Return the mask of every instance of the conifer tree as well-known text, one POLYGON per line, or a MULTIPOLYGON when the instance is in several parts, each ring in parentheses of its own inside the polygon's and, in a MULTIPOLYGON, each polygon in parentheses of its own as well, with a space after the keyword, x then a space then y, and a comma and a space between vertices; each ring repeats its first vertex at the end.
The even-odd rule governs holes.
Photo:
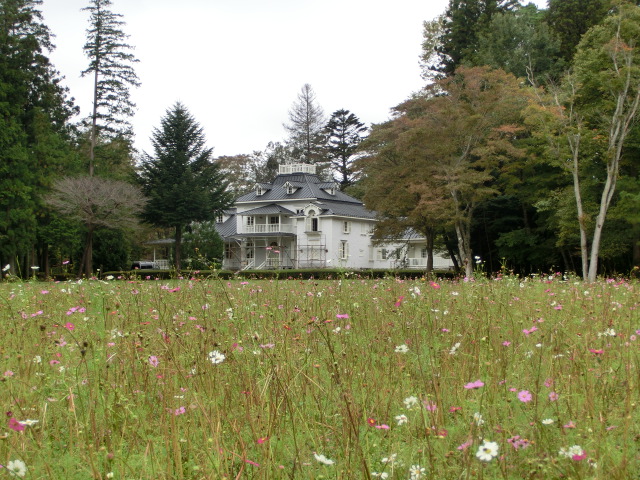
POLYGON ((175 245, 174 264, 178 270, 181 266, 181 244, 184 227, 191 223, 212 220, 233 202, 227 190, 227 184, 218 166, 212 159, 212 148, 206 147, 205 132, 181 103, 176 103, 161 120, 161 127, 154 129, 152 137, 154 155, 145 157, 139 179, 144 192, 149 199, 143 215, 147 221, 156 226, 175 229, 175 245))

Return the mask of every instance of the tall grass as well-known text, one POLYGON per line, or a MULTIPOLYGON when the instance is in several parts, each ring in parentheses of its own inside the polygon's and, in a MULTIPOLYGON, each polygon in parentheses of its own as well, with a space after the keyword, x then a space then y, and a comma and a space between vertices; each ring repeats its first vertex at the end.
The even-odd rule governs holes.
POLYGON ((5 418, 0 441, 0 478, 22 461, 26 467, 25 478, 64 479, 390 478, 487 479, 630 479, 640 471, 639 374, 640 298, 637 284, 611 280, 589 285, 559 276, 523 280, 513 277, 467 282, 364 280, 352 275, 335 281, 263 280, 90 281, 59 283, 0 283, 0 317, 3 321, 1 402, 5 418))

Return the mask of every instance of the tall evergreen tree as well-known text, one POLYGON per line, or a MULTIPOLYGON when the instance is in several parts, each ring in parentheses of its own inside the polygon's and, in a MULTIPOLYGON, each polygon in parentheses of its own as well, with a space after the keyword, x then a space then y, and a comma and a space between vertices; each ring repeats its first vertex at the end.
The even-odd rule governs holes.
POLYGON ((334 112, 331 117, 325 128, 327 142, 326 147, 327 157, 334 172, 334 179, 340 183, 341 191, 354 184, 358 177, 358 172, 354 167, 355 155, 357 148, 362 141, 367 130, 366 126, 361 122, 356 115, 345 109, 341 109, 334 112))
POLYGON ((154 156, 147 155, 143 161, 139 179, 144 192, 149 199, 143 215, 154 226, 173 228, 175 232, 175 247, 174 262, 177 269, 181 268, 181 244, 184 227, 194 221, 198 222, 212 220, 226 208, 230 206, 233 200, 227 190, 227 184, 218 166, 212 159, 212 148, 205 147, 205 136, 201 127, 181 103, 176 103, 162 119, 160 128, 154 129, 152 140, 154 156))
POLYGON ((441 72, 450 74, 467 59, 471 59, 477 51, 480 35, 488 30, 491 20, 496 14, 511 11, 519 5, 519 0, 450 0, 444 16, 441 39, 436 46, 440 62, 432 67, 441 72))
POLYGON ((309 84, 304 84, 289 112, 289 123, 283 125, 289 134, 288 144, 292 150, 293 160, 313 164, 325 164, 324 151, 324 136, 323 132, 326 122, 326 118, 323 110, 317 103, 315 92, 309 84))
POLYGON ((560 55, 566 62, 570 62, 583 35, 593 26, 601 22, 605 17, 611 6, 611 0, 548 0, 547 21, 551 29, 560 41, 560 55))
POLYGON ((93 75, 93 106, 90 122, 89 176, 94 175, 95 149, 100 135, 132 135, 131 128, 128 120, 134 113, 135 106, 130 96, 130 87, 136 87, 140 85, 132 64, 138 61, 130 51, 134 48, 125 42, 128 37, 121 28, 126 24, 121 19, 123 15, 114 13, 110 10, 111 0, 91 0, 90 6, 82 9, 90 13, 89 22, 90 26, 87 32, 87 39, 84 50, 89 60, 89 67, 82 72, 82 76, 93 75))
POLYGON ((36 212, 42 208, 40 194, 51 182, 53 177, 62 167, 69 155, 68 132, 68 121, 75 111, 71 102, 67 100, 66 91, 60 84, 60 78, 48 59, 47 55, 53 48, 48 27, 42 23, 42 16, 37 7, 41 4, 41 0, 3 0, 0 4, 0 255, 3 264, 8 263, 14 268, 17 258, 23 265, 37 261, 28 254, 35 250, 37 219, 36 212))

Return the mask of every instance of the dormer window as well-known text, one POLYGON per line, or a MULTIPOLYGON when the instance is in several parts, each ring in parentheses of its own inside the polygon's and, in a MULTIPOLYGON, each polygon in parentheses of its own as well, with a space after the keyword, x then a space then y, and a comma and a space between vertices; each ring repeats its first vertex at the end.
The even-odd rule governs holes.
POLYGON ((263 196, 266 191, 261 186, 257 186, 256 189, 256 195, 259 196, 263 196))
POLYGON ((337 186, 336 184, 331 184, 322 189, 330 195, 334 196, 336 194, 337 186))
POLYGON ((297 187, 293 186, 291 183, 287 182, 283 185, 283 187, 287 195, 290 195, 294 193, 297 189, 297 187))
POLYGON ((216 223, 223 223, 223 215, 217 215, 216 218, 216 223))

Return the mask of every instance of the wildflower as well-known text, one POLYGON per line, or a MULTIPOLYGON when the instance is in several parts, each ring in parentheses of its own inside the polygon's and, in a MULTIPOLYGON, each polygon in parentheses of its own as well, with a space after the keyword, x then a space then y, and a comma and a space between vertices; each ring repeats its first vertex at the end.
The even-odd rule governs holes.
POLYGON ((466 449, 472 445, 472 441, 470 440, 468 440, 457 447, 457 450, 465 451, 466 449))
POLYGON ((572 458, 576 456, 581 457, 585 454, 582 448, 578 445, 574 445, 568 448, 561 448, 559 452, 559 455, 567 458, 572 458))
POLYGON ((349 317, 349 315, 347 314, 336 314, 336 318, 339 319, 348 319, 349 317))
POLYGON ((389 425, 384 424, 380 424, 375 426, 376 429, 381 429, 386 430, 390 429, 389 425))
POLYGON ((155 368, 156 367, 158 366, 159 362, 157 356, 149 356, 149 358, 148 360, 150 365, 155 368))
POLYGON ((456 355, 457 351, 461 344, 460 342, 456 342, 452 347, 449 352, 449 355, 456 355))
POLYGON ((505 341, 501 344, 506 347, 510 345, 512 343, 509 341, 505 341))
POLYGON ((10 475, 12 476, 25 477, 27 470, 26 464, 21 460, 20 459, 9 461, 6 467, 10 475))
POLYGON ((483 425, 485 423, 483 419, 483 417, 479 412, 475 412, 473 415, 473 420, 476 425, 479 426, 483 425))
POLYGON ((412 465, 409 470, 410 476, 410 480, 417 480, 424 477, 425 472, 425 468, 421 467, 419 466, 421 465, 412 465))
POLYGON ((216 350, 209 352, 208 357, 212 364, 218 364, 222 363, 225 360, 226 356, 217 350, 216 350))
POLYGON ((464 386, 465 389, 477 389, 483 387, 485 384, 480 380, 476 380, 476 381, 468 383, 465 385, 464 386))
POLYGON ((370 417, 367 419, 367 423, 371 426, 375 426, 377 422, 376 421, 376 420, 371 417, 370 417))
POLYGON ((554 401, 558 400, 559 396, 556 392, 550 392, 548 396, 549 400, 553 402, 554 401))
POLYGON ((489 462, 498 455, 498 451, 499 447, 496 442, 489 442, 485 440, 479 448, 476 454, 477 458, 482 461, 489 462))
POLYGON ((418 405, 418 401, 417 397, 413 396, 411 396, 404 399, 405 408, 410 409, 418 405))
POLYGON ((518 398, 521 402, 526 403, 530 402, 532 399, 532 394, 527 390, 523 390, 518 393, 518 398))
POLYGON ((395 353, 400 353, 404 354, 408 352, 409 350, 408 346, 405 344, 403 344, 395 347, 395 353))
POLYGON ((406 415, 402 414, 394 417, 397 422, 398 427, 399 426, 407 423, 408 422, 408 418, 406 415))
POLYGON ((314 453, 314 458, 320 463, 321 463, 325 465, 333 465, 335 462, 332 460, 327 458, 325 455, 314 453))
POLYGON ((550 425, 554 423, 554 420, 550 418, 545 419, 541 420, 541 423, 545 425, 550 425))
POLYGON ((26 427, 19 422, 15 419, 16 418, 11 417, 8 422, 8 427, 13 430, 16 431, 23 431, 26 427))
POLYGON ((32 419, 31 419, 28 419, 24 420, 19 422, 19 423, 25 426, 29 426, 30 427, 38 423, 40 421, 32 419))
POLYGON ((177 416, 181 415, 186 413, 186 410, 184 406, 182 406, 180 407, 174 411, 174 415, 177 416))
POLYGON ((397 457, 397 454, 392 454, 388 457, 385 457, 381 459, 381 463, 386 464, 392 464, 392 466, 395 462, 397 457))
POLYGON ((9 270, 10 268, 10 264, 6 264, 2 269, 2 272, 5 272, 9 270))
POLYGON ((384 480, 389 478, 389 473, 385 472, 373 472, 370 474, 374 477, 380 478, 384 480))

